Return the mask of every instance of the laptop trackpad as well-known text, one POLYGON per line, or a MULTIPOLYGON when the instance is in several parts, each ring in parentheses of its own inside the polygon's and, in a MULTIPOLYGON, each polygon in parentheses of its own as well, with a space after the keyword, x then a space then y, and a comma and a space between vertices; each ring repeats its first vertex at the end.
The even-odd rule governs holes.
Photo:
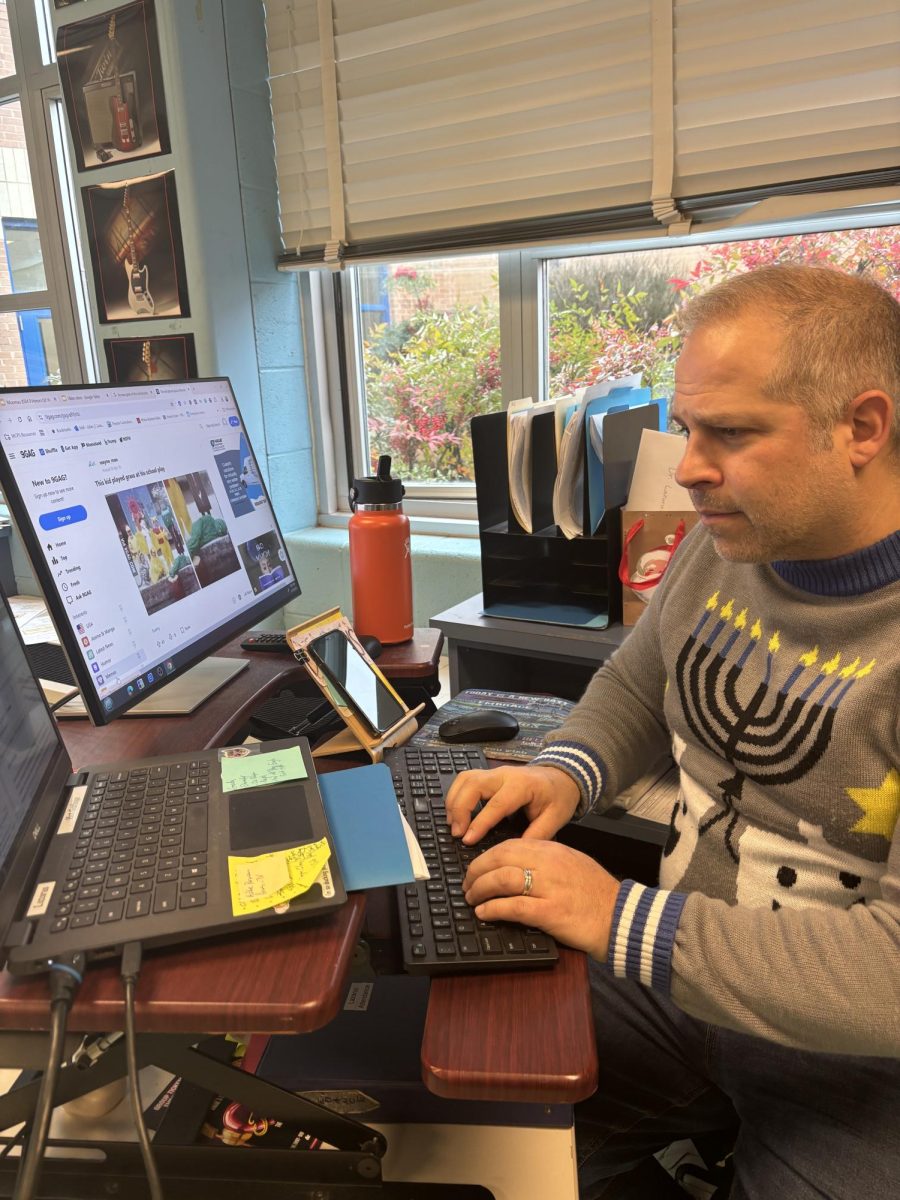
POLYGON ((246 852, 286 843, 296 845, 311 841, 313 833, 303 787, 294 785, 286 787, 248 790, 229 795, 230 843, 232 852, 246 852))

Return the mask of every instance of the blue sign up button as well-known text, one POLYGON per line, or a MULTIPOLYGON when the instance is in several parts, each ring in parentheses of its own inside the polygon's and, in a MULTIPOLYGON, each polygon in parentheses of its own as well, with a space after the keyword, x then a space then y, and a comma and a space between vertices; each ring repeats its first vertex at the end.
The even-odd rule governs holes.
POLYGON ((86 509, 80 504, 69 507, 51 511, 40 516, 39 521, 41 528, 48 532, 82 521, 86 519, 86 509))
POLYGON ((229 416, 229 425, 233 427, 238 427, 240 423, 238 417, 231 415, 233 416, 229 416))

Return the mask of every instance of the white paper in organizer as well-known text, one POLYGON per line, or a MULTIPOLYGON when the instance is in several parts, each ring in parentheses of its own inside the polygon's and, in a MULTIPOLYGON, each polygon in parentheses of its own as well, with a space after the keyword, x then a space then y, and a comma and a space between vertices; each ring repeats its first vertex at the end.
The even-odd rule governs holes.
POLYGON ((675 471, 685 450, 685 440, 682 436, 645 428, 642 434, 629 493, 627 508, 631 510, 651 512, 668 511, 690 511, 692 507, 689 493, 675 481, 675 471))

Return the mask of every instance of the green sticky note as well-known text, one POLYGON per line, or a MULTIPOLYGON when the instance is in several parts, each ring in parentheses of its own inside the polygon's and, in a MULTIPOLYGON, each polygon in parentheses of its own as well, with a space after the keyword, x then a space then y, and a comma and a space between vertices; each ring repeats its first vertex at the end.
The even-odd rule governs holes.
POLYGON ((306 779, 308 775, 300 747, 294 746, 284 749, 239 757, 225 757, 220 760, 222 787, 224 792, 269 786, 283 782, 306 779))

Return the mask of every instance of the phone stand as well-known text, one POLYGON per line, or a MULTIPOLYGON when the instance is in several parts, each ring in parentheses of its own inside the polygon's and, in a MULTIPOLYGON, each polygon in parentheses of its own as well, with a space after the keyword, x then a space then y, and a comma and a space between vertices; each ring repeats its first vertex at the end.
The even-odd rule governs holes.
POLYGON ((423 702, 410 710, 361 645, 350 623, 337 607, 289 629, 286 634, 287 641, 295 657, 304 664, 310 676, 347 727, 313 751, 313 757, 319 757, 351 753, 363 749, 374 763, 381 762, 386 749, 403 744, 413 736, 417 729, 416 715, 426 707, 423 702), (344 634, 373 672, 402 708, 404 715, 390 728, 381 734, 373 735, 356 708, 337 692, 306 649, 310 641, 331 630, 339 630, 344 634))

